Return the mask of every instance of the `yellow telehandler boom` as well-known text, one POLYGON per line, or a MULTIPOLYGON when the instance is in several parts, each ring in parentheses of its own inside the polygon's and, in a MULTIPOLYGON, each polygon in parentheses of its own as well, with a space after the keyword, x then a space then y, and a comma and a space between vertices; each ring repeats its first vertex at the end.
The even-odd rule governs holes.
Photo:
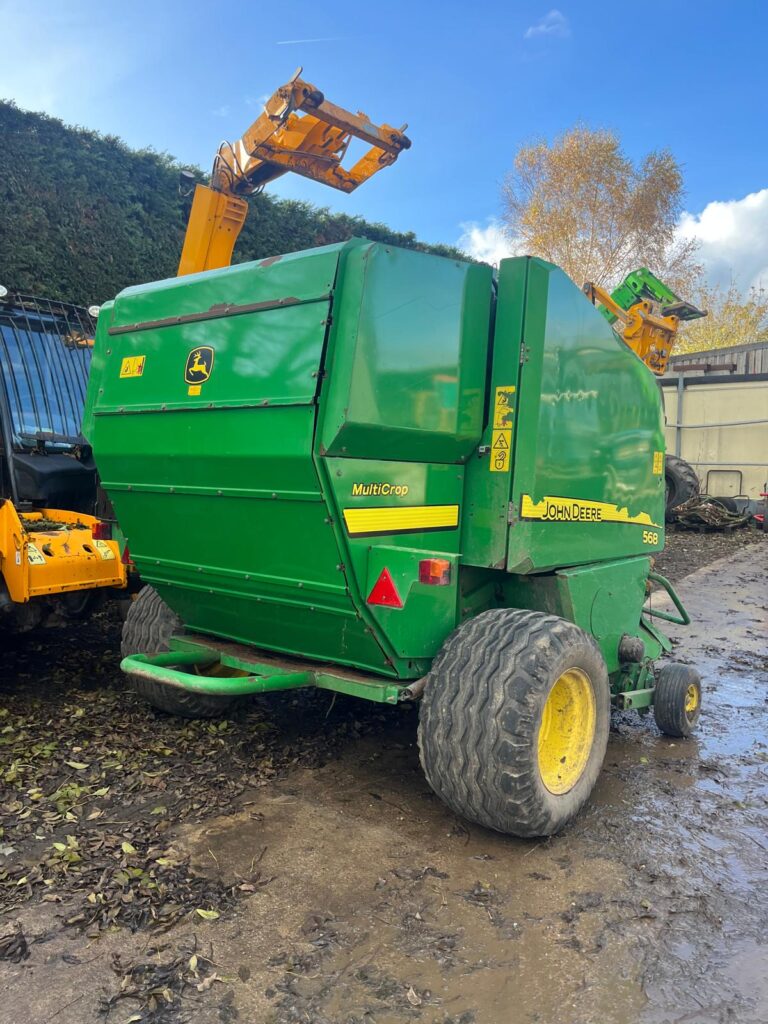
POLYGON ((215 158, 209 186, 196 184, 178 272, 180 276, 230 265, 234 247, 247 215, 247 197, 262 190, 265 185, 289 171, 349 193, 381 169, 394 163, 401 151, 410 147, 410 139, 404 134, 407 124, 398 129, 385 124, 376 126, 362 113, 354 114, 326 100, 322 91, 300 78, 300 67, 290 81, 278 89, 265 104, 264 111, 237 142, 221 144, 215 158), (350 169, 341 166, 352 138, 362 139, 370 147, 350 169))

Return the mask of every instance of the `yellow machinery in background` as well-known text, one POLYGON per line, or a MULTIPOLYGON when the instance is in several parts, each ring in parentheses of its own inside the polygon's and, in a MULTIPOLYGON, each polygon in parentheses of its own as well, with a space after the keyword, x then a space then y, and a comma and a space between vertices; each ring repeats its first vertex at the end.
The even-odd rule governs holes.
POLYGON ((126 570, 117 541, 111 539, 111 525, 95 517, 96 493, 96 470, 91 451, 80 431, 94 328, 92 317, 79 307, 0 290, 0 626, 9 631, 27 631, 45 623, 83 617, 91 607, 96 594, 117 590, 122 597, 126 586, 126 570))
POLYGON ((597 306, 616 332, 655 375, 662 376, 665 372, 681 322, 705 317, 706 312, 679 298, 673 291, 646 268, 639 268, 628 275, 612 293, 588 281, 583 287, 584 292, 592 303, 597 306))
POLYGON ((65 612, 83 606, 83 592, 105 587, 125 588, 126 574, 117 542, 99 538, 103 522, 88 514, 43 508, 38 510, 19 512, 10 500, 4 499, 0 505, 0 561, 3 588, 0 592, 0 606, 9 604, 23 605, 35 599, 51 599, 66 595, 80 595, 77 600, 65 600, 60 603, 65 612))
POLYGON ((262 190, 265 185, 290 171, 347 193, 351 192, 381 169, 394 163, 400 153, 412 145, 404 133, 407 125, 397 129, 385 124, 376 126, 363 113, 353 114, 327 100, 319 89, 299 77, 300 67, 290 81, 276 91, 265 104, 264 111, 237 142, 222 144, 215 158, 209 186, 196 184, 178 272, 179 276, 230 266, 234 247, 247 215, 247 197, 262 190), (342 163, 352 139, 359 139, 370 147, 350 169, 344 169, 342 163))
MULTIPOLYGON (((622 283, 611 293, 590 282, 584 284, 583 291, 611 325, 616 333, 657 378, 665 374, 681 322, 705 317, 707 312, 681 299, 669 287, 646 268, 640 268, 627 275, 622 283)), ((665 454, 664 469, 666 491, 665 512, 667 520, 673 520, 680 506, 700 493, 700 483, 694 467, 678 456, 665 454)))

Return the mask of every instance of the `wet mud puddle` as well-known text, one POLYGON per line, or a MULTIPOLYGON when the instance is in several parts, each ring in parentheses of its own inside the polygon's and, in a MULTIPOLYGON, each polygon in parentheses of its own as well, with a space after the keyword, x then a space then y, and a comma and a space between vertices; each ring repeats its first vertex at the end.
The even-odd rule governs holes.
POLYGON ((457 820, 432 797, 417 766, 414 718, 406 718, 385 736, 363 741, 340 760, 318 771, 297 773, 259 793, 247 818, 221 819, 187 840, 201 869, 215 857, 218 871, 244 873, 254 851, 264 850, 262 865, 276 877, 262 899, 250 901, 239 914, 236 939, 222 947, 250 972, 249 983, 234 987, 235 1005, 256 1020, 321 1024, 392 1024, 410 1020, 441 1024, 496 1024, 502 1022, 642 1024, 768 1021, 768 820, 765 813, 768 777, 765 583, 768 547, 760 547, 692 574, 681 587, 695 625, 676 632, 675 659, 697 664, 704 680, 704 706, 698 738, 674 742, 659 735, 650 717, 616 716, 603 775, 588 810, 562 835, 537 843, 505 839, 457 820))

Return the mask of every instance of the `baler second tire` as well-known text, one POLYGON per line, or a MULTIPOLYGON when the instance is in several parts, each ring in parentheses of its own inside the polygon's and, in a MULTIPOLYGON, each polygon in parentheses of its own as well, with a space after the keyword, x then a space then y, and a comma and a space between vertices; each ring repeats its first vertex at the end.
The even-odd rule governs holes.
MULTIPOLYGON (((169 650, 169 641, 172 635, 183 628, 183 624, 179 618, 152 587, 145 585, 132 603, 123 625, 120 654, 124 657, 137 653, 154 654, 169 650)), ((213 718, 224 714, 232 704, 232 698, 193 693, 167 685, 133 676, 131 680, 134 690, 144 699, 154 707, 167 713, 187 718, 213 718)))
POLYGON ((656 679, 653 708, 656 724, 663 734, 676 738, 688 738, 693 731, 701 714, 701 683, 699 674, 693 667, 681 664, 671 664, 662 667, 656 679))
POLYGON ((595 640, 568 620, 532 610, 490 610, 461 625, 447 640, 427 676, 419 723, 419 743, 422 767, 433 790, 455 812, 479 824, 507 834, 529 837, 555 834, 579 812, 594 787, 604 759, 610 723, 610 692, 606 666, 595 640))

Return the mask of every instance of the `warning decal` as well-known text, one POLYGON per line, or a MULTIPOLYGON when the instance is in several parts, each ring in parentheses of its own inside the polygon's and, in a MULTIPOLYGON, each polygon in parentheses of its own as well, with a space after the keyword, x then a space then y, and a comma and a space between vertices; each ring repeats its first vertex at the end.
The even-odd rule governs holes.
POLYGON ((664 453, 661 451, 655 451, 653 455, 653 475, 661 475, 664 469, 664 453))
POLYGON ((511 430, 494 430, 492 434, 490 472, 508 472, 510 463, 511 430))
POLYGON ((521 502, 521 519, 553 522, 626 523, 660 527, 653 522, 649 514, 644 511, 631 516, 627 507, 610 503, 563 497, 545 496, 540 502, 534 502, 530 495, 523 494, 521 502))
POLYGON ((33 544, 29 542, 27 549, 28 563, 34 565, 43 565, 47 563, 44 557, 37 547, 33 544))
POLYGON ((512 427, 514 416, 514 395, 516 390, 514 386, 502 386, 496 388, 495 393, 491 451, 489 468, 491 472, 508 472, 510 467, 512 435, 512 427))
POLYGON ((501 429, 511 429, 514 413, 514 400, 515 386, 503 386, 496 388, 495 394, 494 411, 494 419, 493 426, 494 430, 501 429))
POLYGON ((105 541, 95 539, 93 542, 94 546, 103 560, 115 559, 115 555, 111 547, 105 541))
POLYGON ((132 356, 123 358, 121 363, 120 378, 129 378, 142 376, 146 359, 144 355, 132 356))

